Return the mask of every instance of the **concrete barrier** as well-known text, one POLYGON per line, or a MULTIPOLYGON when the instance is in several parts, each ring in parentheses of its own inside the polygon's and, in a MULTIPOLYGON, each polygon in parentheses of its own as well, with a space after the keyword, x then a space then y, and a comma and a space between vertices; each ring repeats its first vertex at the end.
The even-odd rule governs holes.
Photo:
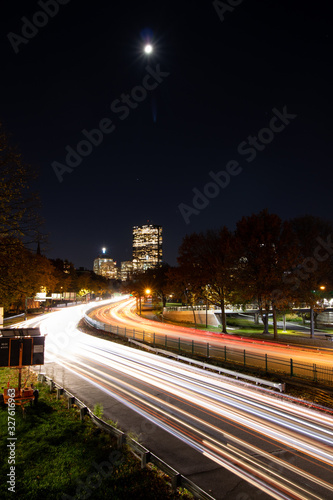
MULTIPOLYGON (((193 312, 188 310, 184 311, 179 311, 173 310, 169 311, 167 310, 163 312, 163 317, 168 320, 172 321, 193 323, 194 321, 193 312)), ((207 310, 207 323, 209 326, 213 326, 217 327, 221 325, 213 310, 207 310)), ((206 325, 206 310, 194 310, 197 324, 206 325)))

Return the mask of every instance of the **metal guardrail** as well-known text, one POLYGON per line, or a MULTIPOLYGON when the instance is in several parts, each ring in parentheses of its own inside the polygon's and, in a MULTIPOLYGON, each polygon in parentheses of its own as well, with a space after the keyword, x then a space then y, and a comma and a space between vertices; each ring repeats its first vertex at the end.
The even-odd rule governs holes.
POLYGON ((3 322, 9 321, 16 318, 23 317, 25 316, 25 313, 21 313, 21 314, 16 315, 4 318, 3 317, 3 322))
MULTIPOLYGON (((210 311, 221 312, 221 308, 215 305, 210 304, 207 309, 206 305, 196 305, 191 307, 187 305, 183 306, 167 306, 163 308, 166 311, 191 311, 196 310, 203 311, 207 310, 210 311)), ((245 309, 241 307, 236 307, 226 306, 226 312, 232 312, 239 313, 239 312, 243 313, 249 310, 250 311, 255 310, 259 312, 258 305, 248 304, 245 309)))
POLYGON ((253 353, 247 349, 228 348, 227 345, 221 346, 212 345, 208 343, 183 340, 180 337, 176 339, 167 335, 146 332, 143 330, 137 330, 132 328, 115 326, 103 323, 93 319, 89 315, 89 310, 84 317, 87 324, 103 331, 113 333, 124 338, 136 340, 154 346, 158 346, 176 351, 179 355, 188 353, 190 355, 229 364, 257 370, 263 373, 277 376, 282 374, 291 378, 311 380, 329 386, 333 386, 333 366, 321 366, 314 363, 302 363, 296 362, 293 358, 287 359, 276 358, 265 353, 253 353))
POLYGON ((216 371, 219 374, 223 373, 229 375, 238 379, 244 379, 253 382, 257 385, 259 384, 269 386, 277 389, 281 392, 285 392, 285 383, 278 383, 255 377, 235 371, 230 370, 214 365, 213 365, 176 354, 171 352, 145 345, 140 342, 136 341, 132 339, 129 339, 130 342, 135 344, 146 348, 157 353, 162 354, 169 357, 173 357, 177 360, 186 362, 191 365, 192 364, 196 365, 204 369, 208 369, 212 371, 216 371))
POLYGON ((57 391, 57 399, 64 395, 68 400, 68 408, 70 408, 75 404, 80 409, 80 419, 83 421, 86 415, 90 417, 93 423, 101 429, 115 437, 117 440, 117 448, 120 449, 125 445, 129 447, 134 454, 138 456, 141 461, 141 468, 145 468, 148 463, 152 463, 163 472, 170 477, 172 487, 175 491, 179 487, 185 488, 196 498, 200 500, 215 500, 214 498, 190 480, 184 476, 135 440, 122 431, 109 424, 94 414, 84 403, 71 393, 62 387, 44 374, 38 374, 38 381, 49 384, 51 393, 55 388, 57 391))

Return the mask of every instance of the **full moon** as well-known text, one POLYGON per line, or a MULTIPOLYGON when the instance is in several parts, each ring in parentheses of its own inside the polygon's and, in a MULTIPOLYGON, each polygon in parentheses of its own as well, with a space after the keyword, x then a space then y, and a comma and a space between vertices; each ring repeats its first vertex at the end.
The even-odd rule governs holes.
POLYGON ((151 44, 147 44, 144 48, 144 52, 147 54, 148 54, 152 53, 153 49, 153 48, 151 44))

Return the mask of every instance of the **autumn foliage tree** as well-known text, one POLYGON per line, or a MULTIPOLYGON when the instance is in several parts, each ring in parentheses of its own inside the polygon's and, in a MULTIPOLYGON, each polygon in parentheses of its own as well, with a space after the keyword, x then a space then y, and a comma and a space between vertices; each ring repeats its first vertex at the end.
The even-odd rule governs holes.
POLYGON ((227 304, 242 304, 252 302, 258 309, 264 325, 263 333, 268 333, 268 318, 271 313, 273 317, 274 338, 277 338, 277 312, 286 311, 302 303, 316 311, 320 310, 320 299, 323 295, 322 290, 333 290, 333 224, 318 217, 306 216, 283 222, 278 215, 270 213, 265 209, 258 213, 243 217, 237 224, 235 232, 230 232, 226 227, 201 233, 193 233, 184 237, 178 253, 179 266, 170 270, 170 282, 187 293, 192 311, 200 299, 222 308, 222 331, 226 333, 226 321, 225 308, 227 304))
POLYGON ((1 246, 0 251, 0 301, 7 310, 11 304, 18 310, 24 308, 25 297, 34 297, 42 288, 46 291, 53 291, 56 285, 56 279, 54 275, 54 268, 48 259, 31 251, 24 246, 18 239, 14 245, 10 242, 1 246))
POLYGON ((39 202, 36 193, 31 192, 31 182, 37 176, 31 167, 23 162, 21 155, 16 148, 10 144, 8 137, 0 123, 0 245, 8 244, 8 237, 12 237, 11 245, 18 239, 24 242, 25 246, 31 243, 37 243, 40 238, 40 233, 41 221, 38 214, 39 202))
POLYGON ((200 280, 198 280, 198 276, 193 272, 193 268, 191 266, 185 267, 179 266, 177 267, 171 267, 167 273, 168 281, 170 289, 177 297, 181 297, 184 302, 192 309, 193 317, 193 321, 196 327, 197 322, 194 307, 202 297, 202 289, 200 280))
POLYGON ((243 217, 237 224, 236 235, 236 243, 241 256, 237 276, 237 285, 246 299, 256 301, 264 324, 264 333, 268 333, 268 315, 271 310, 273 317, 274 337, 277 337, 277 330, 276 313, 277 309, 285 308, 291 298, 288 294, 288 287, 284 286, 284 277, 290 270, 295 263, 297 256, 294 237, 290 224, 282 221, 278 215, 270 213, 266 210, 262 210, 259 214, 255 214, 248 217, 243 217))
MULTIPOLYGON (((295 240, 297 251, 297 258, 294 266, 285 278, 285 283, 289 288, 297 305, 307 304, 311 309, 314 314, 314 320, 316 321, 317 315, 322 309, 319 299, 323 293, 322 290, 332 290, 333 282, 333 250, 332 246, 333 232, 333 226, 330 221, 310 215, 295 218, 290 221, 295 236, 295 240)), ((314 334, 313 327, 310 333, 314 334)))
POLYGON ((223 333, 227 333, 226 326, 226 316, 225 309, 227 304, 232 300, 233 290, 234 273, 237 262, 233 235, 226 227, 222 227, 220 230, 216 231, 211 230, 204 233, 195 233, 185 236, 179 250, 178 262, 180 266, 178 272, 187 277, 189 285, 206 301, 221 308, 222 328, 223 333))
POLYGON ((35 243, 35 249, 40 238, 40 232, 41 222, 38 215, 38 200, 36 195, 30 191, 30 185, 34 175, 33 169, 23 162, 20 153, 9 142, 8 136, 0 123, 0 304, 7 307, 11 302, 15 302, 25 295, 31 295, 38 285, 38 277, 34 270, 36 266, 33 255, 29 249, 31 244, 35 243))

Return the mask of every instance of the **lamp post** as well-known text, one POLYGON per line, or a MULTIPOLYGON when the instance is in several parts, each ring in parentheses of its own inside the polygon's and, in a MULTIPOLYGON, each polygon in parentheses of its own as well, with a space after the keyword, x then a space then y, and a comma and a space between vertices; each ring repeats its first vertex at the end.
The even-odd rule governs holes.
POLYGON ((206 293, 207 291, 206 300, 206 329, 208 326, 208 312, 209 296, 209 291, 211 286, 209 284, 207 285, 206 286, 206 293))
POLYGON ((147 303, 148 297, 151 293, 151 290, 148 288, 146 288, 144 292, 145 294, 145 301, 147 307, 147 303))

